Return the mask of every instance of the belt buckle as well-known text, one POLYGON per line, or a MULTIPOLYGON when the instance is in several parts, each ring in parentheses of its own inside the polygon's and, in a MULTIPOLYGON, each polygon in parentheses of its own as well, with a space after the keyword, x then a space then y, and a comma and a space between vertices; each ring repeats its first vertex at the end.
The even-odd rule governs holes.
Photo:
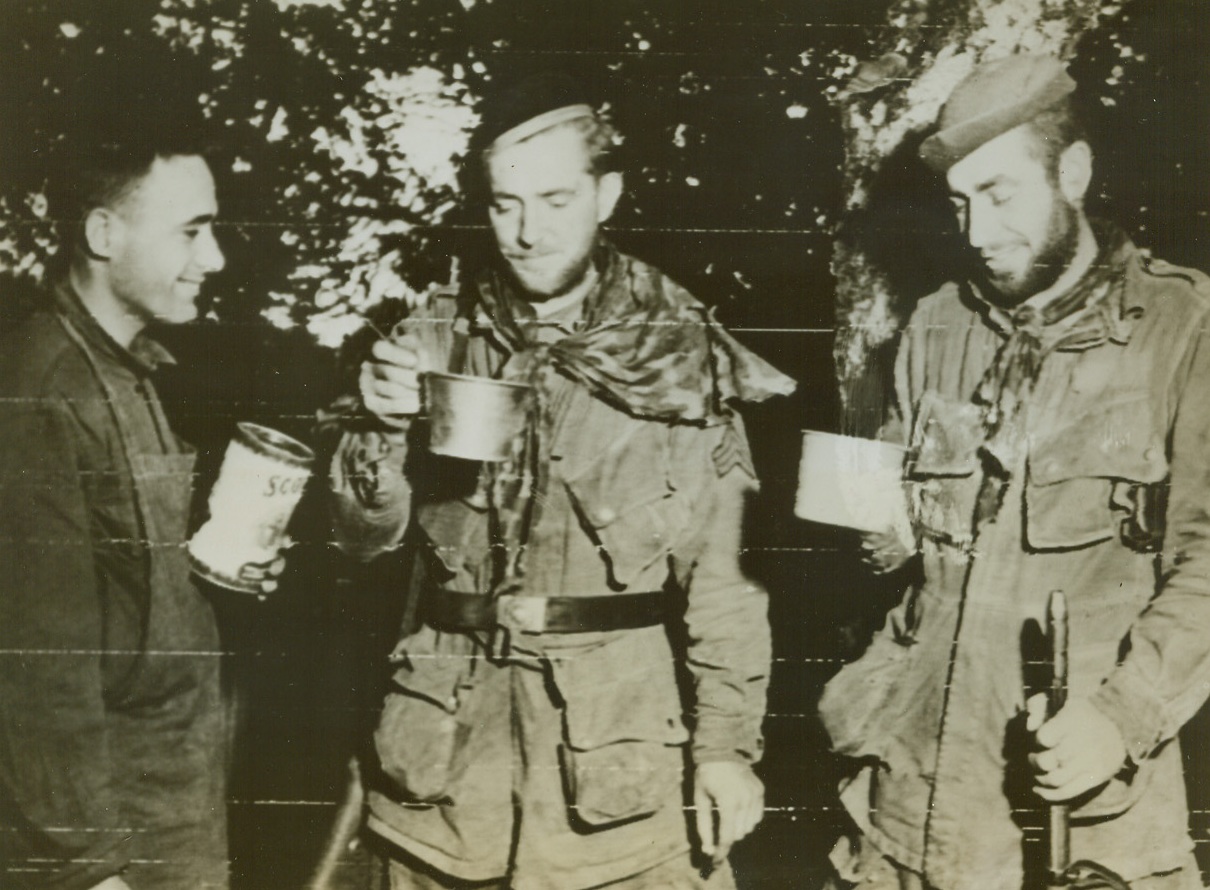
POLYGON ((533 634, 545 632, 546 627, 547 601, 545 597, 511 595, 506 594, 498 597, 496 609, 496 618, 499 625, 514 631, 533 634))

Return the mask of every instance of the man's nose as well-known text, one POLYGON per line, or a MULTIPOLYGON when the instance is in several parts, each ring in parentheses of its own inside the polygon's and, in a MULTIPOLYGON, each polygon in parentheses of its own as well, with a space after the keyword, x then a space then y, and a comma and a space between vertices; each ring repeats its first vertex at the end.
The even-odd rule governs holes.
POLYGON ((1000 228, 999 218, 996 209, 983 201, 971 201, 966 210, 966 237, 971 247, 980 250, 995 243, 995 239, 1000 228))
POLYGON ((206 226, 199 234, 196 246, 196 264, 208 274, 220 271, 225 267, 225 257, 217 241, 212 226, 206 226))
POLYGON ((542 242, 545 226, 542 213, 537 207, 528 206, 521 209, 518 224, 517 237, 519 245, 527 250, 538 246, 542 242))

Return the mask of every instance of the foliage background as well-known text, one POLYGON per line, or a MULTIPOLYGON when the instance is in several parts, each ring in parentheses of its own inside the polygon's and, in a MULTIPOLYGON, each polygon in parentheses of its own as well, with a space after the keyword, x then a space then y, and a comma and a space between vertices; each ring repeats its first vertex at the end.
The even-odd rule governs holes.
MULTIPOLYGON (((751 0, 742 4, 689 0, 553 3, 548 0, 7 0, 0 22, 0 100, 6 114, 0 142, 0 269, 10 281, 0 308, 18 313, 54 247, 42 192, 49 148, 103 112, 116 92, 137 89, 152 103, 169 93, 197 96, 224 139, 220 178, 228 270, 212 290, 211 321, 304 330, 322 346, 337 346, 362 320, 384 302, 411 302, 452 275, 451 256, 476 257, 481 246, 481 214, 458 203, 458 160, 474 118, 474 101, 494 80, 531 68, 558 66, 576 72, 611 110, 624 135, 629 194, 614 220, 615 238, 652 257, 733 322, 767 331, 833 329, 833 273, 841 276, 841 327, 876 349, 913 301, 944 273, 936 231, 948 226, 921 186, 919 169, 886 168, 879 157, 926 123, 945 88, 977 54, 1022 46, 1070 48, 1086 29, 1074 68, 1082 83, 1098 147, 1101 204, 1106 211, 1174 261, 1196 263, 1207 233, 1205 151, 1194 135, 1205 122, 1205 80, 1197 40, 1207 12, 1196 0, 812 0, 751 0), (880 269, 855 268, 849 257, 877 239, 875 264, 905 267, 890 306, 862 306, 887 286, 880 269), (859 64, 891 51, 903 54, 908 68, 880 87, 859 64)), ((792 355, 787 340, 766 334, 763 342, 795 376, 827 377, 831 363, 792 355)), ((858 376, 867 351, 842 338, 839 354, 845 380, 858 376)))
MULTIPOLYGON (((197 95, 226 139, 218 171, 227 268, 211 287, 205 322, 166 333, 182 366, 161 388, 180 428, 214 464, 236 419, 259 419, 305 436, 317 409, 343 387, 334 345, 368 314, 384 325, 430 287, 483 255, 484 233, 480 212, 458 202, 456 161, 479 94, 494 80, 530 68, 560 66, 577 73, 610 109, 626 139, 622 156, 629 189, 611 228, 621 247, 661 266, 713 307, 744 341, 801 382, 796 397, 747 416, 765 489, 752 506, 749 568, 771 588, 777 651, 766 763, 771 809, 763 829, 739 856, 742 887, 807 886, 835 827, 829 768, 810 714, 819 684, 868 632, 892 592, 858 579, 848 537, 791 518, 799 429, 840 427, 833 350, 864 323, 852 310, 882 287, 874 335, 845 372, 849 405, 871 355, 876 384, 895 324, 944 274, 949 224, 933 184, 893 150, 912 128, 877 104, 928 70, 942 49, 970 50, 995 22, 1023 33, 1052 19, 1064 33, 1078 33, 1074 18, 1094 11, 1099 25, 1082 37, 1072 69, 1083 87, 1097 160, 1095 212, 1111 217, 1166 260, 1210 268, 1209 5, 1201 0, 565 0, 4 0, 0 20, 0 320, 25 311, 54 246, 43 193, 49 157, 68 133, 107 113, 117 93, 197 95), (854 89, 879 73, 859 66, 892 50, 904 55, 908 67, 871 91, 854 89), (889 154, 864 167, 861 138, 886 127, 889 154), (846 260, 856 253, 882 277, 867 287, 846 260)), ((366 575, 334 559, 324 541, 321 496, 312 493, 310 541, 292 556, 282 595, 263 605, 220 600, 244 713, 233 785, 238 888, 297 886, 313 859, 343 782, 343 765, 377 703, 365 674, 393 633, 391 567, 366 575)), ((1209 784, 1193 771, 1204 812, 1209 784)))

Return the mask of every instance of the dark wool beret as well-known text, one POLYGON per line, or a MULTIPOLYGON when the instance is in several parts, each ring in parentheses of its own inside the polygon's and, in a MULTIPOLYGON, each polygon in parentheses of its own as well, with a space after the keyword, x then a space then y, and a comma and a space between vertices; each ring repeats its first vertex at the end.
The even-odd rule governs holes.
POLYGON ((923 142, 919 151, 921 159, 934 171, 943 172, 980 146, 1030 120, 1074 91, 1076 85, 1059 59, 1048 55, 1023 54, 1010 56, 980 65, 955 88, 943 107, 938 120, 938 131, 923 142))
POLYGON ((484 99, 481 105, 481 121, 475 135, 474 147, 479 149, 500 148, 520 141, 564 121, 592 116, 594 112, 583 86, 568 74, 557 72, 545 72, 527 76, 504 87, 484 99))

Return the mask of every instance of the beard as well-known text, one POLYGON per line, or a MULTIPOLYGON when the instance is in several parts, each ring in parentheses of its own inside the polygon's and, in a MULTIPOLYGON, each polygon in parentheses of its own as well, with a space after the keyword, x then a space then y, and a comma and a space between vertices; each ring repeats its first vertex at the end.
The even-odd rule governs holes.
POLYGON ((502 256, 503 264, 509 278, 525 295, 526 300, 532 303, 541 303, 568 294, 584 281, 592 265, 593 253, 589 252, 560 268, 550 272, 527 272, 521 262, 512 260, 506 256, 502 256))
POLYGON ((978 271, 977 278, 985 287, 989 297, 1001 306, 1012 307, 1053 286, 1074 260, 1079 248, 1079 215, 1077 209, 1066 201, 1055 198, 1043 245, 1032 258, 1029 267, 1021 274, 991 272, 976 256, 978 271))

